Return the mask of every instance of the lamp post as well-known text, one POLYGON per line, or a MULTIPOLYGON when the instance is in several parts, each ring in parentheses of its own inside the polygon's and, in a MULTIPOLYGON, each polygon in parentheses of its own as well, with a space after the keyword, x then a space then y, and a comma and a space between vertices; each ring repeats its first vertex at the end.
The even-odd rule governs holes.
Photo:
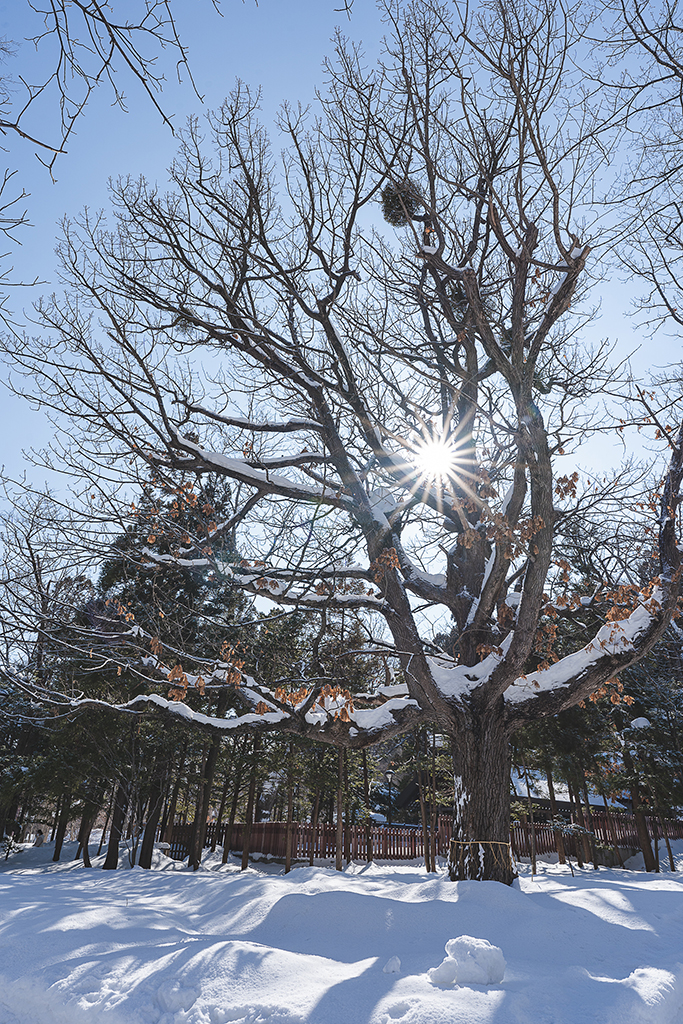
POLYGON ((395 772, 390 769, 385 773, 388 781, 388 806, 387 823, 390 827, 392 823, 391 816, 392 818, 392 782, 395 772))

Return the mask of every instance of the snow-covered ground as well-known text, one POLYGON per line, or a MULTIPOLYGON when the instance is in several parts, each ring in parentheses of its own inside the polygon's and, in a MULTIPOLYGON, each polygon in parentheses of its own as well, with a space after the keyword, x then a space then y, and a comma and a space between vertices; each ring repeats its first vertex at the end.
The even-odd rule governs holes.
POLYGON ((655 876, 634 870, 570 870, 546 863, 533 879, 526 864, 513 888, 494 883, 450 883, 442 873, 429 877, 421 866, 352 864, 341 874, 327 867, 300 867, 285 876, 281 865, 265 864, 241 874, 234 863, 219 871, 215 856, 196 874, 158 855, 157 870, 90 871, 73 862, 74 845, 65 846, 60 864, 51 864, 52 847, 25 849, 0 863, 0 1024, 434 1024, 680 1024, 683 1020, 683 842, 675 847, 678 873, 655 876))

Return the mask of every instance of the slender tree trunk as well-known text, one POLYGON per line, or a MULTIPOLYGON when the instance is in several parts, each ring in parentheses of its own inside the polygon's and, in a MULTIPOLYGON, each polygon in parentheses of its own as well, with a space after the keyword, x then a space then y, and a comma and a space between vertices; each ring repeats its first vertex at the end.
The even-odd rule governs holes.
POLYGON ((337 871, 343 870, 343 819, 342 815, 343 799, 343 771, 344 769, 343 748, 339 748, 338 753, 338 771, 336 801, 336 811, 337 815, 336 824, 336 859, 335 866, 337 871))
POLYGON ((103 866, 103 870, 115 870, 118 866, 119 845, 123 830, 128 802, 128 785, 122 780, 118 785, 115 798, 107 854, 103 866))
POLYGON ((536 874, 537 863, 536 860, 536 841, 535 824, 530 784, 526 765, 524 765, 524 776, 527 788, 527 804, 530 827, 531 859, 532 877, 536 874))
POLYGON ((349 793, 348 768, 348 751, 344 747, 344 793, 345 797, 344 818, 345 831, 344 832, 344 858, 347 865, 351 862, 351 854, 350 850, 351 844, 350 798, 349 793))
POLYGON ((258 769, 257 756, 260 745, 261 736, 257 735, 253 739, 252 755, 253 753, 252 771, 249 784, 247 803, 243 833, 243 845, 241 865, 241 870, 244 871, 248 866, 250 844, 251 830, 254 817, 255 803, 258 769))
POLYGON ((109 824, 115 799, 115 789, 112 789, 109 800, 103 828, 101 834, 100 842, 98 846, 97 855, 98 857, 101 853, 102 849, 109 824))
POLYGON ((85 803, 80 822, 77 837, 77 850, 73 860, 79 860, 83 850, 83 840, 84 828, 87 823, 88 810, 89 810, 87 803, 85 803))
MULTIPOLYGON (((551 768, 548 764, 546 768, 546 772, 549 796, 549 800, 551 808, 551 815, 553 820, 557 820, 558 816, 557 805, 551 768)), ((558 855, 558 861, 561 865, 566 863, 564 840, 561 832, 554 830, 554 835, 556 848, 558 855)))
MULTIPOLYGON (((515 863, 520 862, 520 854, 517 848, 514 832, 512 825, 512 810, 510 816, 510 839, 511 855, 515 863)), ((516 797, 516 786, 513 782, 511 774, 508 781, 508 786, 511 793, 514 791, 516 797)))
POLYGON ((294 793, 294 776, 292 764, 293 754, 293 742, 290 740, 288 754, 287 787, 287 809, 285 843, 285 873, 291 872, 292 848, 293 799, 294 793))
POLYGON ((78 837, 79 844, 76 859, 82 854, 84 867, 89 868, 92 866, 89 852, 89 840, 92 829, 101 808, 101 803, 104 793, 104 788, 101 784, 93 795, 86 800, 78 837))
POLYGON ((314 866, 315 848, 317 836, 318 821, 320 804, 321 790, 318 785, 315 792, 315 797, 311 824, 312 828, 311 841, 309 853, 309 865, 314 866))
POLYGON ((597 853, 594 834, 587 782, 584 776, 583 791, 586 811, 587 827, 591 834, 589 838, 591 857, 594 869, 598 871, 597 857, 597 853))
MULTIPOLYGON (((199 783, 198 796, 195 815, 195 826, 193 832, 188 865, 195 870, 199 869, 205 844, 211 793, 217 760, 219 755, 222 738, 217 734, 212 738, 211 742, 202 759, 202 773, 199 783)), ((219 706, 217 712, 218 717, 222 717, 227 705, 227 695, 223 707, 219 706)))
POLYGON ((262 812, 263 808, 262 805, 263 787, 261 783, 257 782, 257 790, 255 794, 253 822, 258 824, 261 820, 262 812))
POLYGON ((504 725, 504 713, 501 700, 499 709, 478 715, 472 714, 468 722, 450 737, 454 769, 454 821, 449 863, 450 879, 489 879, 511 884, 514 876, 509 849, 510 796, 509 791, 510 756, 508 738, 504 725))
POLYGON ((675 864, 664 818, 660 814, 659 817, 660 824, 667 849, 671 872, 676 872, 675 864))
POLYGON ((23 804, 20 820, 21 828, 18 840, 20 842, 25 842, 32 814, 32 804, 29 800, 23 804))
POLYGON ((657 816, 653 813, 651 816, 651 824, 653 835, 653 847, 655 862, 655 872, 660 873, 659 841, 657 821, 657 816))
POLYGON ((60 856, 65 834, 68 823, 71 804, 71 794, 63 793, 59 817, 56 830, 54 854, 52 858, 53 862, 59 862, 60 856))
POLYGON ((370 805, 370 796, 369 779, 367 759, 367 750, 363 747, 362 752, 363 782, 364 789, 365 821, 366 855, 366 860, 369 864, 373 860, 372 823, 370 805))
POLYGON ((606 796, 603 791, 602 796, 603 802, 607 819, 613 841, 613 847, 618 861, 621 868, 625 867, 619 846, 615 823, 608 804, 606 796))
POLYGON ((420 767, 417 771, 418 783, 418 789, 420 810, 423 838, 424 855, 426 871, 432 872, 431 859, 430 831, 424 794, 423 773, 420 767))
MULTIPOLYGON (((55 838, 58 823, 60 815, 61 807, 64 796, 64 794, 60 794, 56 805, 49 842, 52 842, 55 838)), ((16 815, 16 809, 11 819, 13 820, 16 815)))
POLYGON ((587 816, 586 810, 581 798, 581 782, 577 779, 574 786, 575 800, 580 822, 585 830, 581 838, 583 853, 583 859, 585 863, 591 860, 591 851, 589 839, 587 833, 590 828, 590 823, 587 816))
POLYGON ((202 750, 201 768, 197 786, 193 823, 188 852, 188 866, 194 870, 198 870, 201 860, 201 845, 203 828, 207 809, 205 803, 205 787, 207 772, 208 757, 213 740, 205 743, 202 750))
POLYGON ((634 784, 631 790, 631 797, 638 838, 643 856, 646 871, 651 872, 655 871, 655 859, 651 844, 640 792, 638 785, 634 784))
POLYGON ((175 824, 176 811, 179 798, 182 781, 188 742, 185 737, 179 758, 176 777, 167 814, 168 816, 162 839, 167 843, 172 843, 173 831, 175 824))
MULTIPOLYGON (((567 778, 567 782, 569 798, 570 802, 572 819, 577 825, 581 825, 582 821, 582 816, 579 810, 577 801, 571 781, 567 778)), ((583 870, 584 862, 581 853, 583 845, 582 837, 578 836, 574 836, 575 850, 577 859, 578 867, 583 870)))
POLYGON ((675 865, 669 839, 667 832, 664 818, 653 788, 648 787, 655 813, 659 822, 664 840, 666 845, 671 871, 675 872, 675 865))
POLYGON ((157 762, 153 776, 151 785, 145 826, 139 858, 139 867, 146 869, 151 869, 154 843, 164 801, 165 780, 162 766, 157 762))
POLYGON ((223 787, 220 796, 220 803, 218 807, 218 813, 216 816, 216 826, 211 843, 211 852, 214 853, 218 844, 218 837, 220 834, 220 828, 223 822, 223 815, 225 812, 225 805, 227 802, 227 793, 230 782, 230 768, 232 768, 232 763, 234 759, 234 742, 230 742, 230 762, 229 767, 225 769, 225 777, 223 780, 223 787))
POLYGON ((637 834, 646 870, 650 872, 655 870, 655 860, 650 840, 637 774, 631 753, 626 744, 623 748, 623 758, 625 767, 635 781, 632 784, 630 793, 631 797, 633 814, 635 819, 637 834))
POLYGON ((432 734, 431 780, 430 832, 430 871, 435 872, 436 868, 437 818, 437 792, 436 769, 436 731, 434 730, 432 734))
POLYGON ((235 820, 242 780, 244 764, 242 758, 243 751, 241 749, 239 760, 237 765, 230 811, 228 821, 223 839, 223 846, 222 863, 225 864, 228 860, 231 846, 233 829, 235 820))
POLYGON ((9 823, 14 821, 16 814, 16 810, 17 804, 13 804, 11 801, 8 803, 0 803, 0 838, 6 834, 8 825, 9 823))
MULTIPOLYGON (((223 738, 220 734, 215 734, 212 738, 203 773, 203 784, 200 791, 201 803, 199 818, 199 830, 195 833, 196 838, 192 864, 195 871, 199 866, 205 845, 209 811, 216 768, 223 738)), ((215 713, 217 718, 224 718, 229 696, 227 690, 220 693, 215 713)))

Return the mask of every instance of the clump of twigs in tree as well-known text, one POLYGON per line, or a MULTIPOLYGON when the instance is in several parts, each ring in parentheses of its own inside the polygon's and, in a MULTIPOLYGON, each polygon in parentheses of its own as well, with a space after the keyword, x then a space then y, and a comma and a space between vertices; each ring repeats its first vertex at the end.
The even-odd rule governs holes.
POLYGON ((418 212, 422 204, 416 187, 408 178, 400 182, 390 182, 382 189, 382 208, 384 219, 391 225, 395 227, 405 226, 410 220, 417 219, 418 212))

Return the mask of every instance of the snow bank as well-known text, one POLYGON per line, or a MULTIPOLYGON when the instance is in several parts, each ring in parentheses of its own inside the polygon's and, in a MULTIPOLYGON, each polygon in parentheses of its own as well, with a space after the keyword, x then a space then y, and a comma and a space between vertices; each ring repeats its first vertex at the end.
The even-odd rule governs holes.
POLYGON ((451 939, 445 945, 446 957, 439 966, 429 970, 428 975, 433 984, 445 986, 457 984, 473 984, 484 985, 499 984, 503 979, 506 965, 502 950, 484 939, 464 935, 457 938, 451 939))
POLYGON ((683 841, 674 844, 677 872, 658 875, 619 869, 582 870, 541 864, 534 878, 523 864, 515 886, 473 882, 451 883, 443 870, 429 875, 420 864, 351 864, 342 872, 320 867, 300 867, 284 876, 282 864, 265 863, 241 873, 234 860, 222 867, 216 854, 196 873, 157 854, 158 870, 134 869, 106 872, 72 860, 76 844, 65 844, 61 862, 52 865, 53 846, 22 850, 0 865, 0 1024, 682 1024, 683 1013, 683 841), (447 959, 436 969, 445 946, 447 959))

